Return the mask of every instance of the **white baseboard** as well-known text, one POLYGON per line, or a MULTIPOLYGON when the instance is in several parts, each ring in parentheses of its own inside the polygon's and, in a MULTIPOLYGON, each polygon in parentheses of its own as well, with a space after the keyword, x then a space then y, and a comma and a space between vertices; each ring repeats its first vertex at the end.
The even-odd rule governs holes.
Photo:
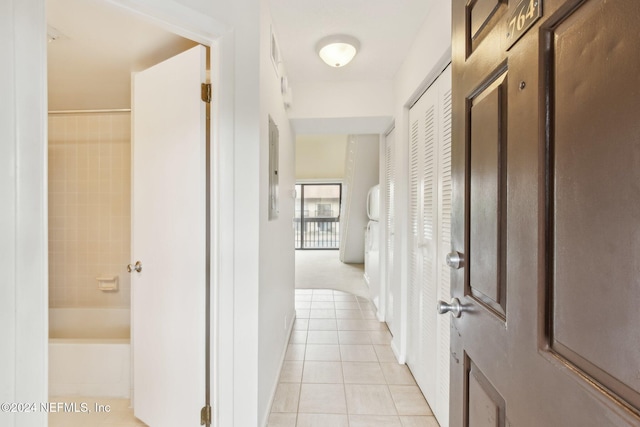
POLYGON ((401 355, 401 354, 396 345, 395 340, 392 340, 390 345, 393 352, 396 358, 400 364, 405 364, 406 362, 404 355, 401 355))
POLYGON ((264 416, 263 420, 261 424, 262 427, 267 427, 272 405, 274 400, 276 391, 279 384, 279 380, 285 359, 288 348, 289 343, 293 330, 293 326, 296 319, 295 310, 293 315, 288 327, 287 338, 283 351, 281 355, 281 360, 280 367, 278 371, 277 379, 272 389, 271 395, 268 406, 268 410, 264 416))

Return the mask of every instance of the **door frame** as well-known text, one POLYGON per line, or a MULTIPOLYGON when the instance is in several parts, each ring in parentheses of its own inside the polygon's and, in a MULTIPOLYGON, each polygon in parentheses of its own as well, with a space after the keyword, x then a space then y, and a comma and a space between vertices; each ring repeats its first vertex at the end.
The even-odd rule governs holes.
MULTIPOLYGON (((221 56, 217 47, 224 42, 222 34, 226 31, 227 27, 205 15, 174 2, 163 0, 102 0, 108 3, 112 3, 126 12, 137 15, 144 19, 152 22, 167 31, 199 43, 207 47, 209 51, 207 66, 210 71, 212 85, 217 86, 214 82, 214 76, 220 76, 221 56)), ((213 414, 219 414, 219 409, 225 407, 220 405, 218 397, 224 394, 219 393, 218 370, 215 364, 218 359, 217 352, 218 346, 215 337, 217 336, 215 328, 219 323, 216 319, 218 309, 216 296, 219 283, 213 268, 207 267, 211 271, 210 280, 209 304, 211 308, 209 324, 210 330, 208 355, 211 368, 208 380, 210 384, 209 389, 204 391, 207 395, 207 401, 211 402, 213 414)), ((218 177, 210 176, 209 191, 209 205, 205 208, 211 224, 210 235, 206 237, 211 243, 211 250, 207 265, 218 265, 216 258, 220 251, 214 244, 218 239, 219 228, 215 226, 218 213, 214 207, 222 205, 217 198, 216 183, 218 177)), ((217 117, 221 106, 219 97, 213 97, 210 107, 209 132, 209 162, 211 166, 207 168, 207 175, 212 171, 218 170, 219 156, 214 155, 215 150, 214 144, 218 141, 213 136, 216 131, 212 117, 217 117)), ((234 407, 232 402, 226 402, 230 407, 234 407)), ((214 419, 211 425, 216 424, 214 419)))
MULTIPOLYGON (((0 53, 9 64, 0 70, 0 90, 3 94, 0 104, 0 132, 3 142, 0 146, 0 163, 4 172, 0 181, 0 232, 3 237, 0 241, 0 264, 6 280, 0 288, 0 320, 4 326, 0 333, 0 339, 8 345, 0 351, 0 377, 5 385, 0 390, 0 400, 7 402, 46 402, 48 397, 48 314, 47 173, 47 141, 46 32, 44 0, 10 0, 0 4, 0 25, 2 36, 0 53)), ((0 412, 0 420, 3 425, 47 424, 47 413, 17 414, 0 412)))
MULTIPOLYGON (((210 322, 211 332, 210 375, 212 399, 213 425, 233 425, 235 410, 234 394, 219 392, 235 388, 233 370, 235 364, 233 352, 234 344, 233 327, 234 305, 225 301, 233 301, 233 286, 227 286, 226 291, 219 285, 224 282, 233 284, 233 268, 220 268, 230 261, 222 262, 221 242, 233 241, 233 223, 234 195, 222 188, 231 186, 233 166, 224 167, 229 164, 233 165, 234 98, 233 94, 235 67, 234 37, 230 26, 209 16, 170 0, 103 0, 154 23, 168 31, 199 43, 210 48, 209 67, 211 76, 210 80, 218 95, 213 97, 210 120, 211 136, 211 169, 210 194, 211 246, 210 263, 219 269, 212 268, 210 304, 212 308, 210 322), (222 326, 219 318, 227 319, 222 326), (226 206, 223 213, 219 206, 226 206)), ((46 351, 48 332, 47 316, 48 304, 48 279, 45 270, 40 281, 40 300, 28 303, 30 307, 37 305, 38 312, 44 310, 44 321, 38 334, 44 341, 44 356, 40 363, 45 369, 37 380, 41 401, 47 401, 48 356, 46 351)), ((42 166, 42 171, 46 171, 46 155, 48 140, 46 121, 48 102, 45 83, 39 93, 41 120, 27 124, 33 134, 38 133, 41 137, 38 142, 38 148, 45 153, 41 162, 32 167, 42 166)), ((42 45, 35 67, 32 57, 16 57, 16 68, 22 68, 25 72, 24 81, 47 81, 46 45, 42 45)), ((44 39, 46 33, 45 0, 31 0, 31 9, 40 12, 41 30, 32 36, 44 39)), ((44 249, 31 263, 47 266, 48 254, 45 242, 44 249)), ((41 201, 46 195, 29 192, 25 198, 41 201)), ((44 201, 44 208, 38 220, 46 225, 48 212, 44 201)), ((43 177, 45 190, 47 185, 46 172, 43 177)), ((47 241, 45 225, 43 242, 47 241)), ((27 337, 35 334, 32 327, 27 337)), ((22 329, 16 324, 16 333, 22 329)), ((17 354, 27 354, 29 351, 22 351, 17 354)))

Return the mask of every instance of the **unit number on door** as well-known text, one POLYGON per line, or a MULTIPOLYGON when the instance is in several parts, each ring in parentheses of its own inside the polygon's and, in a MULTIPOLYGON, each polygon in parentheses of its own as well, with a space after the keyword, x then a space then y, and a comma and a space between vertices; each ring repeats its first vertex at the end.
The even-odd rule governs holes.
POLYGON ((515 42, 521 38, 527 31, 542 15, 542 0, 522 0, 516 7, 513 13, 509 16, 508 21, 506 39, 507 37, 508 44, 507 51, 511 48, 515 42))

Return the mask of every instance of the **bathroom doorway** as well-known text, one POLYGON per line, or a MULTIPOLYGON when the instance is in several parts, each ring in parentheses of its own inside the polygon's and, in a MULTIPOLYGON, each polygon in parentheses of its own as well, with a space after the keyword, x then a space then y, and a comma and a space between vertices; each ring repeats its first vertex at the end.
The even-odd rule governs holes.
MULTIPOLYGON (((50 352, 49 367, 50 399, 111 406, 114 411, 112 417, 133 416, 128 401, 131 396, 130 307, 130 276, 126 266, 131 262, 131 131, 130 88, 117 84, 120 69, 110 54, 123 53, 131 68, 121 80, 130 81, 130 72, 140 70, 197 44, 169 33, 105 1, 48 0, 49 66, 49 130, 50 142, 49 146, 50 312, 50 352), (151 46, 143 43, 145 30, 165 45, 139 57, 132 56, 135 51, 117 44, 125 38, 142 52, 151 46), (74 71, 68 56, 74 48, 80 48, 77 59, 94 61, 91 71, 81 74, 82 65, 74 71), (95 38, 106 38, 106 45, 98 48, 95 38), (58 53, 66 59, 56 62, 58 53), (120 398, 126 400, 126 405, 118 404, 120 398)), ((50 426, 65 425, 80 415, 59 413, 50 417, 50 426)), ((85 425, 97 425, 89 419, 85 425)))

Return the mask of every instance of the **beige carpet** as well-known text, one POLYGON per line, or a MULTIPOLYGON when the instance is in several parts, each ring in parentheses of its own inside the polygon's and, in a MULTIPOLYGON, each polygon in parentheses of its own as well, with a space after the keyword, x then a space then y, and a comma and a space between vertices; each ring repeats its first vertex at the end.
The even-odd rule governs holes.
POLYGON ((363 277, 364 269, 364 264, 344 264, 339 259, 339 250, 295 250, 296 286, 297 289, 329 289, 340 290, 364 297, 369 298, 369 291, 363 277))

